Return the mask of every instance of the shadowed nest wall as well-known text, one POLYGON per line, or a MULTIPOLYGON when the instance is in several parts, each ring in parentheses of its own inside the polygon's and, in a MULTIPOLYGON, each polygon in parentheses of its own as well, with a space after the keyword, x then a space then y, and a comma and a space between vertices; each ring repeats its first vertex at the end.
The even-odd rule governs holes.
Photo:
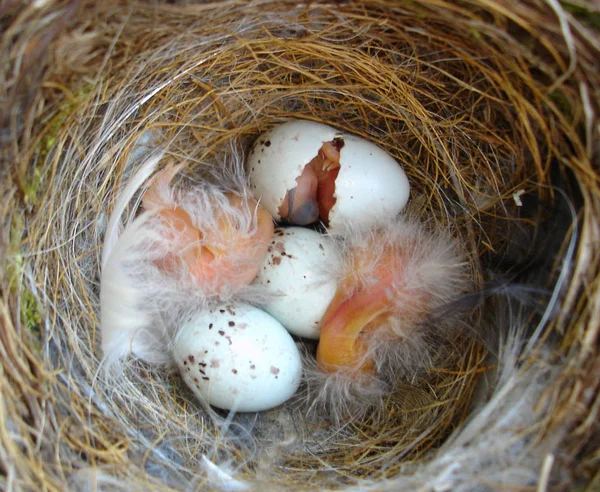
POLYGON ((0 6, 2 134, 0 261, 0 483, 4 489, 65 489, 153 490, 199 488, 231 490, 359 487, 363 490, 554 488, 598 486, 598 284, 599 204, 598 171, 600 10, 591 3, 531 0, 314 2, 225 2, 194 5, 44 0, 30 3, 9 1, 0 6), (205 413, 173 373, 134 363, 118 385, 106 383, 101 372, 98 328, 99 264, 104 228, 121 185, 153 148, 165 148, 170 161, 187 163, 187 178, 200 179, 233 155, 243 155, 261 132, 284 120, 299 117, 319 121, 370 139, 394 156, 407 172, 412 186, 411 211, 431 224, 452 227, 468 252, 477 289, 448 315, 460 310, 462 319, 427 371, 406 379, 376 413, 335 428, 327 419, 309 420, 294 402, 277 411, 233 417, 205 413))

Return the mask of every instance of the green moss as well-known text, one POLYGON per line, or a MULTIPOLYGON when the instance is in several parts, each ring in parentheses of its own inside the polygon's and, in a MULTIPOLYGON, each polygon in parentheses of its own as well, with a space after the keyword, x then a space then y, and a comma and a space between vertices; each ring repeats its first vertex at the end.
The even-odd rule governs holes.
POLYGON ((561 113, 565 115, 567 118, 571 118, 573 114, 571 104, 569 100, 562 91, 557 90, 551 93, 550 97, 556 104, 561 113))
POLYGON ((41 307, 37 297, 33 292, 25 288, 23 281, 25 266, 24 258, 21 252, 23 246, 22 242, 25 234, 25 227, 23 215, 19 213, 14 213, 10 218, 8 254, 3 258, 4 262, 4 268, 0 269, 0 274, 2 283, 8 286, 14 295, 19 296, 19 315, 21 324, 32 335, 32 346, 38 351, 40 347, 39 340, 42 330, 42 325, 43 321, 41 307))
POLYGON ((20 311, 21 323, 31 333, 37 336, 41 334, 42 317, 40 308, 36 296, 30 291, 23 291, 21 294, 20 311))
POLYGON ((469 28, 468 33, 476 39, 481 39, 481 34, 477 29, 473 28, 469 28))
POLYGON ((23 269, 23 259, 20 253, 21 243, 24 233, 24 223, 23 216, 18 213, 14 213, 10 218, 8 253, 4 259, 6 267, 1 270, 4 275, 3 283, 9 285, 12 291, 18 290, 21 282, 23 269))
POLYGON ((51 151, 55 146, 59 133, 72 115, 82 104, 88 100, 94 86, 88 84, 73 97, 65 101, 62 105, 58 107, 54 115, 46 122, 43 134, 36 150, 37 158, 36 160, 37 164, 33 166, 24 184, 24 198, 26 206, 32 206, 36 204, 39 198, 39 193, 44 182, 45 177, 42 169, 51 151))
POLYGON ((600 31, 600 12, 592 12, 583 6, 575 5, 569 2, 563 1, 562 0, 561 4, 565 10, 569 12, 576 18, 581 22, 600 31))
POLYGON ((37 201, 38 196, 40 188, 43 182, 42 173, 39 167, 35 167, 33 171, 24 184, 24 198, 25 204, 29 206, 34 205, 37 201))

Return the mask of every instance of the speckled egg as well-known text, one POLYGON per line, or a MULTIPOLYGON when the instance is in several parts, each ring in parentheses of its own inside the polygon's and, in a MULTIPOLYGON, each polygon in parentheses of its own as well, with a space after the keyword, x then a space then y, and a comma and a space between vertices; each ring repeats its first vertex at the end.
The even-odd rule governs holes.
POLYGON ((290 398, 296 391, 300 383, 302 370, 299 351, 290 335, 278 321, 264 311, 249 305, 235 303, 219 305, 215 308, 198 313, 180 329, 174 343, 173 355, 183 379, 197 397, 202 401, 219 408, 244 412, 262 411, 278 406, 290 398))
MULTIPOLYGON (((255 196, 277 221, 284 219, 280 214, 280 209, 288 193, 296 187, 305 169, 326 145, 336 148, 339 155, 339 170, 335 173, 334 181, 328 184, 329 193, 334 193, 327 198, 329 205, 326 218, 320 217, 332 232, 342 231, 346 222, 350 222, 356 227, 369 227, 378 221, 393 217, 403 209, 409 198, 410 187, 406 174, 398 162, 386 152, 372 142, 357 136, 339 131, 327 125, 309 121, 295 120, 278 125, 258 138, 250 152, 247 163, 251 189, 255 196)), ((309 222, 292 222, 299 225, 305 225, 309 222)))
POLYGON ((269 313, 282 323, 285 328, 293 334, 310 339, 318 339, 320 332, 320 321, 336 291, 335 273, 340 261, 330 238, 310 229, 298 227, 277 228, 268 249, 268 254, 254 283, 261 284, 269 295, 269 301, 262 307, 269 313))

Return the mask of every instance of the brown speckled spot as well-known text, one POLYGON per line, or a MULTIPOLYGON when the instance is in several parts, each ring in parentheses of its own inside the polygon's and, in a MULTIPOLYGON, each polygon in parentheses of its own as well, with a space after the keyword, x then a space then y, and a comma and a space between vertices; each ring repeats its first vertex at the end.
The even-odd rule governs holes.
POLYGON ((219 335, 224 336, 225 334, 226 333, 222 330, 220 330, 218 331, 219 335))
POLYGON ((273 260, 273 265, 280 265, 281 263, 281 258, 279 257, 274 257, 273 260))
POLYGON ((250 365, 250 369, 255 370, 253 369, 257 369, 256 368, 255 364, 251 364, 253 365, 250 365))
POLYGON ((202 379, 206 381, 210 380, 210 378, 206 376, 203 376, 202 379))
POLYGON ((271 366, 270 371, 272 374, 277 375, 279 374, 280 370, 280 369, 273 366, 271 366))
POLYGON ((336 136, 331 142, 338 152, 345 146, 345 143, 342 136, 336 136))
POLYGON ((209 329, 212 329, 213 327, 213 323, 210 323, 209 325, 209 329))
POLYGON ((225 309, 221 309, 218 311, 222 314, 224 314, 226 312, 225 309))
POLYGON ((231 327, 235 326, 235 322, 234 321, 230 321, 229 320, 228 325, 231 327))
POLYGON ((215 359, 212 359, 210 363, 210 367, 213 368, 218 368, 220 365, 219 361, 215 359))
POLYGON ((188 358, 189 362, 193 364, 195 361, 195 359, 193 355, 189 355, 188 358))
POLYGON ((267 140, 264 145, 267 147, 270 147, 271 143, 270 140, 267 140))
POLYGON ((232 373, 234 374, 238 374, 238 373, 237 369, 232 369, 232 373))
POLYGON ((198 365, 202 367, 206 367, 208 365, 204 362, 200 362, 198 365))
POLYGON ((229 336, 224 337, 228 340, 230 346, 231 344, 232 346, 232 341, 230 336, 229 336))

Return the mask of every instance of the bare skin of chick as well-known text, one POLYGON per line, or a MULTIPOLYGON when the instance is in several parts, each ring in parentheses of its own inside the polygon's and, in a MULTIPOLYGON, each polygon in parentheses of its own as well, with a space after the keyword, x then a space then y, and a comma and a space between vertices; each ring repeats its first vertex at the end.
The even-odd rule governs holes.
MULTIPOLYGON (((396 303, 392 295, 394 277, 393 273, 402 269, 401 260, 390 248, 379 259, 375 269, 368 266, 369 262, 366 251, 357 251, 352 260, 352 267, 340 284, 332 301, 322 319, 320 339, 317 352, 317 360, 321 368, 330 373, 342 369, 358 369, 363 372, 373 371, 373 361, 364 357, 367 352, 366 341, 371 332, 384 325, 388 319, 396 313, 396 303), (369 277, 376 281, 364 282, 363 272, 369 268, 369 277)), ((424 300, 419 298, 425 293, 414 293, 407 297, 405 311, 410 310, 410 316, 417 317, 424 300)))
POLYGON ((411 336, 435 309, 453 300, 469 286, 469 280, 466 271, 464 258, 458 253, 451 238, 441 233, 432 233, 415 222, 399 220, 388 229, 375 232, 357 245, 350 247, 346 254, 346 267, 335 295, 322 319, 320 340, 317 351, 317 361, 322 370, 329 372, 344 370, 361 373, 374 371, 373 348, 379 343, 399 343, 411 336))
POLYGON ((168 185, 180 168, 170 166, 160 172, 142 199, 145 210, 157 211, 172 232, 171 240, 175 247, 160 263, 161 268, 172 271, 183 263, 193 277, 201 283, 209 284, 218 291, 226 284, 237 287, 250 284, 256 276, 264 258, 267 253, 267 249, 274 232, 274 226, 271 215, 252 198, 244 199, 232 193, 225 194, 231 206, 240 212, 256 210, 257 227, 255 233, 250 237, 240 234, 227 214, 217 212, 216 222, 217 226, 216 231, 200 230, 194 225, 191 217, 182 207, 166 202, 160 192, 160 188, 168 185))
POLYGON ((340 164, 340 150, 343 146, 343 140, 335 140, 331 142, 325 142, 319 151, 317 156, 306 165, 301 175, 296 179, 297 185, 294 189, 288 191, 278 211, 283 220, 296 225, 309 225, 319 219, 327 225, 330 211, 336 201, 334 197, 335 189, 335 180, 339 172, 340 164))

